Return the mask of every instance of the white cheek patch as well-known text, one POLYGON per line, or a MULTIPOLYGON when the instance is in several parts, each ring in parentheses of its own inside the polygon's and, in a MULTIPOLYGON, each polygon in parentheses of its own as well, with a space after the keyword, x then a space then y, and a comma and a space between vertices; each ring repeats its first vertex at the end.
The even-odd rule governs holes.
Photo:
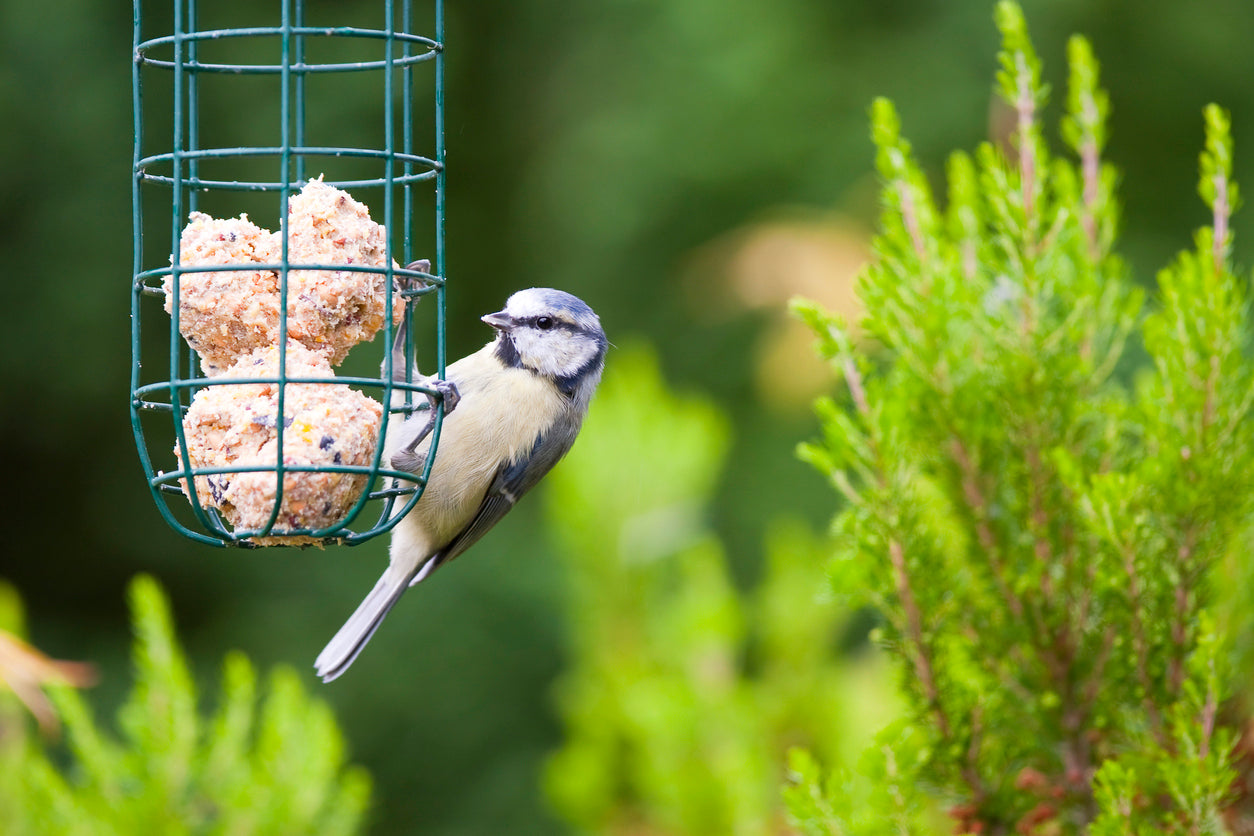
POLYGON ((575 334, 563 329, 544 332, 538 332, 531 329, 519 329, 513 336, 522 364, 545 376, 555 378, 569 377, 580 371, 591 359, 596 350, 596 344, 581 334, 575 334))

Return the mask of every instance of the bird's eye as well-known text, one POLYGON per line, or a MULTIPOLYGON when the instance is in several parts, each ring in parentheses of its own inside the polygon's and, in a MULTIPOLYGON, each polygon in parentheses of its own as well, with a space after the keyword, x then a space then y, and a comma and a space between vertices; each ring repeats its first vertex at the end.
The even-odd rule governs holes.
POLYGON ((553 318, 546 316, 540 316, 535 321, 536 327, 542 330, 548 330, 552 328, 554 324, 553 318))

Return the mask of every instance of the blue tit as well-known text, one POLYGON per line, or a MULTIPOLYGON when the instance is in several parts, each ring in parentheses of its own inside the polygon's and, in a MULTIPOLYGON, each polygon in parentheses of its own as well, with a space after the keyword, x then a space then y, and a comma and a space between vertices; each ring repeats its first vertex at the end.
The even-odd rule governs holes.
MULTIPOLYGON (((438 451, 424 494, 392 531, 389 566, 370 593, 316 659, 315 669, 325 682, 337 678, 349 667, 407 588, 425 580, 436 569, 461 554, 493 527, 571 448, 602 374, 608 342, 597 315, 584 302, 567 292, 534 287, 512 294, 503 310, 481 318, 498 331, 492 343, 447 367, 446 381, 430 381, 443 395, 447 414, 440 433, 438 451)), ((395 469, 417 474, 424 468, 434 410, 390 423, 383 452, 395 469)))

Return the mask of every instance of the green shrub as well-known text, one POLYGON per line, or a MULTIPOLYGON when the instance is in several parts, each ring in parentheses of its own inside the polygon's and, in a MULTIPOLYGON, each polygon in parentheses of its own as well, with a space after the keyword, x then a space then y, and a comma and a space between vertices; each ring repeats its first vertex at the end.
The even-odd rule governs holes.
POLYGON ((918 817, 930 807, 944 806, 963 832, 1217 833, 1233 780, 1234 720, 1223 710, 1234 693, 1232 611, 1218 606, 1214 569, 1229 553, 1244 553, 1254 462, 1249 414, 1254 388, 1248 361, 1249 291, 1232 267, 1229 217, 1237 202, 1227 116, 1216 106, 1206 108, 1200 189, 1213 221, 1196 235, 1196 246, 1159 274, 1157 298, 1148 307, 1114 248, 1118 223, 1115 170, 1103 160, 1108 105, 1090 47, 1078 36, 1069 43, 1070 75, 1062 133, 1069 155, 1052 155, 1038 116, 1048 94, 1018 6, 1002 1, 995 14, 1004 39, 996 87, 1016 126, 1008 148, 987 143, 948 160, 946 207, 939 207, 887 100, 872 107, 872 128, 883 189, 883 213, 873 261, 858 283, 865 314, 859 332, 808 302, 795 305, 843 380, 843 395, 818 403, 824 437, 801 448, 803 457, 828 476, 842 498, 831 586, 846 601, 874 606, 884 621, 875 638, 898 662, 909 718, 885 731, 863 765, 888 783, 856 812, 841 795, 855 775, 823 775, 813 758, 797 753, 787 800, 795 825, 805 832, 928 832, 918 817), (1141 346, 1151 362, 1135 368, 1141 346))

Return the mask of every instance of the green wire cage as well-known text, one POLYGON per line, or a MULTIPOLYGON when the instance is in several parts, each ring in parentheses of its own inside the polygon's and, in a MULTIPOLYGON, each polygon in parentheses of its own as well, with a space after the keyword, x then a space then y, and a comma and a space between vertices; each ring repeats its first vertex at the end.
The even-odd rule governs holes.
MULTIPOLYGON (((390 529, 419 499, 434 460, 444 410, 438 394, 411 377, 416 331, 426 333, 428 372, 443 378, 445 367, 445 295, 443 87, 443 2, 422 9, 433 28, 429 37, 416 33, 411 0, 384 0, 382 4, 323 4, 319 9, 338 20, 307 20, 303 0, 280 0, 277 24, 223 27, 200 16, 228 13, 221 3, 198 10, 196 0, 175 0, 172 7, 146 10, 134 0, 134 123, 131 419, 137 448, 151 494, 163 518, 178 532, 205 544, 254 545, 260 538, 277 537, 279 542, 358 544, 390 529), (345 271, 344 263, 305 263, 289 259, 289 202, 311 178, 322 176, 326 184, 369 199, 374 219, 387 228, 383 266, 355 265, 350 273, 383 276, 383 325, 375 336, 370 374, 288 375, 288 349, 277 350, 277 374, 245 378, 231 372, 211 375, 180 332, 180 291, 197 273, 244 278, 246 271, 272 271, 278 286, 276 346, 289 346, 289 284, 295 270, 345 271), (270 387, 278 406, 268 419, 273 441, 268 460, 199 467, 191 462, 185 419, 196 398, 219 386, 270 387), (295 433, 288 407, 302 383, 359 392, 383 404, 372 454, 352 463, 292 463, 295 433), (261 263, 181 264, 180 240, 191 213, 206 211, 230 219, 248 209, 258 218, 280 218, 280 257, 261 263), (291 525, 281 512, 293 482, 312 474, 348 474, 363 487, 340 518, 319 527, 291 525), (243 474, 260 474, 273 488, 268 520, 250 527, 235 525, 191 486, 240 480, 243 474), (430 451, 422 474, 399 473, 384 459, 383 440, 389 423, 424 407, 435 410, 430 451), (392 372, 401 359, 391 351, 400 317, 405 329, 404 369, 392 372), (345 21, 345 14, 361 15, 365 5, 376 20, 345 21), (434 297, 396 312, 396 306, 419 295, 434 297)), ((258 15, 258 5, 230 4, 232 15, 258 15)), ((359 364, 371 350, 359 346, 350 359, 359 364)))

